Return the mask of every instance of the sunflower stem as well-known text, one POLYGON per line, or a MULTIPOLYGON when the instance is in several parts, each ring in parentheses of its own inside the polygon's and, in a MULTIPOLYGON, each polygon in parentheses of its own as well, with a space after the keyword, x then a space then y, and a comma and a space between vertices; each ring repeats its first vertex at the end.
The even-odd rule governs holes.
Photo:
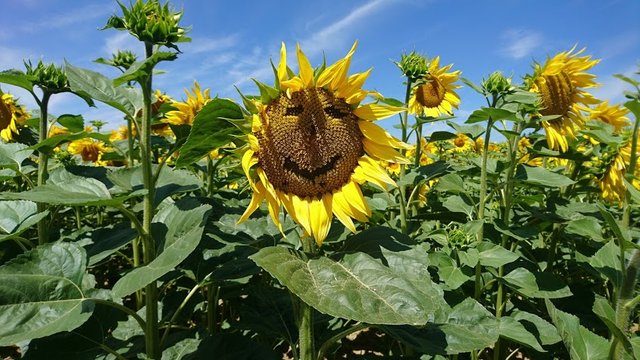
MULTIPOLYGON (((40 144, 48 138, 48 105, 51 94, 45 90, 43 92, 42 100, 38 102, 40 106, 39 140, 40 144)), ((45 150, 39 148, 38 161, 37 184, 39 186, 46 184, 48 161, 48 155, 45 150)), ((48 242, 48 228, 46 222, 46 217, 37 222, 38 240, 39 245, 42 245, 48 242)), ((37 210, 39 214, 47 210, 47 203, 37 203, 37 210)))
MULTIPOLYGON (((406 184, 405 186, 403 182, 399 187, 400 207, 400 225, 402 234, 407 234, 408 230, 407 219, 407 208, 408 204, 405 200, 406 184)), ((401 120, 402 140, 405 144, 407 142, 408 110, 407 109, 402 113, 401 120)), ((412 81, 410 77, 408 77, 405 95, 405 100, 404 104, 407 108, 411 94, 412 81)), ((406 173, 406 165, 401 163, 400 168, 400 180, 404 177, 406 173)), ((416 147, 420 146, 419 141, 416 147)), ((403 155, 406 153, 403 149, 403 155)))
POLYGON ((134 162, 135 160, 133 152, 134 148, 134 144, 133 125, 133 121, 128 115, 126 119, 127 121, 127 131, 128 153, 127 152, 128 161, 127 166, 130 168, 134 166, 134 162))
MULTIPOLYGON (((141 236, 143 248, 143 259, 145 264, 148 264, 155 259, 156 254, 155 243, 151 231, 152 220, 154 213, 154 205, 153 201, 155 192, 153 177, 151 151, 150 133, 151 129, 152 71, 149 72, 141 83, 144 104, 142 125, 140 135, 140 155, 142 166, 144 187, 147 191, 143 198, 143 232, 141 236)), ((146 328, 145 335, 146 354, 149 359, 160 359, 161 355, 160 348, 158 320, 158 303, 157 283, 153 281, 145 287, 146 328)), ((153 44, 149 42, 145 42, 145 54, 147 59, 153 55, 153 44)))
MULTIPOLYGON (((493 120, 489 117, 484 139, 480 180, 480 189, 478 211, 477 217, 481 222, 478 230, 476 234, 477 242, 480 243, 484 237, 484 216, 487 194, 487 173, 488 151, 488 146, 489 146, 491 130, 493 126, 493 120)), ((483 287, 481 283, 481 266, 479 262, 475 269, 475 288, 474 297, 476 300, 480 297, 483 287)))
MULTIPOLYGON (((315 360, 314 338, 313 319, 313 308, 298 297, 295 298, 298 300, 298 326, 299 336, 298 340, 299 352, 299 360, 315 360)), ((306 254, 311 255, 315 252, 316 246, 313 238, 309 236, 303 237, 302 242, 303 250, 306 254)))

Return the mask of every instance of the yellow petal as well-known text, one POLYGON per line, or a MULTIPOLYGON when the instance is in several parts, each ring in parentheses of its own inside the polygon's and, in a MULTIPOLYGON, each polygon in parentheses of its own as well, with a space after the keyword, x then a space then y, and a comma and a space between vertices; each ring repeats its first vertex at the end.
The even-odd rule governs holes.
POLYGON ((390 178, 388 174, 378 163, 367 156, 364 156, 359 159, 359 166, 355 170, 352 176, 354 178, 359 182, 368 181, 380 187, 386 191, 386 184, 396 186, 394 181, 390 178))
POLYGON ((328 234, 331 225, 332 213, 331 209, 332 205, 331 194, 325 194, 322 199, 314 199, 309 204, 309 212, 312 234, 318 246, 320 246, 328 234))
POLYGON ((374 142, 367 138, 363 138, 363 143, 364 149, 367 155, 371 156, 377 159, 389 162, 394 162, 400 164, 408 164, 411 162, 404 157, 396 150, 392 147, 374 142))
POLYGON ((278 79, 281 84, 285 82, 288 78, 287 70, 286 53, 286 47, 284 43, 285 42, 282 42, 280 52, 280 61, 278 67, 277 73, 278 79))
POLYGON ((299 197, 295 195, 292 195, 291 198, 293 205, 294 211, 296 215, 296 220, 302 227, 307 234, 313 234, 310 222, 311 221, 309 213, 309 208, 308 201, 299 197))
POLYGON ((254 151, 250 149, 244 153, 242 160, 242 168, 250 182, 252 182, 250 174, 250 168, 258 162, 258 158, 253 156, 254 155, 254 151))
POLYGON ((333 197, 334 203, 344 209, 349 216, 361 222, 366 222, 371 215, 371 211, 364 197, 358 184, 350 180, 340 191, 335 192, 333 197))
POLYGON ((358 124, 361 131, 365 137, 372 141, 395 148, 400 148, 407 149, 411 147, 407 144, 402 142, 391 135, 385 130, 381 127, 371 122, 365 121, 359 121, 358 124))
POLYGON ((258 182, 255 185, 250 203, 247 208, 243 214, 237 222, 239 224, 247 220, 252 213, 258 208, 260 204, 263 200, 266 192, 262 183, 258 182))
POLYGON ((313 86, 313 69, 308 59, 303 52, 298 43, 297 48, 297 56, 299 65, 299 69, 300 77, 302 84, 305 88, 309 88, 313 86))
POLYGON ((337 194, 341 192, 336 192, 333 196, 332 211, 338 220, 343 224, 352 232, 356 232, 355 226, 349 215, 350 209, 348 205, 345 201, 336 201, 337 194))
POLYGON ((399 113, 405 110, 405 108, 378 104, 372 103, 361 106, 354 110, 354 114, 363 120, 372 121, 385 118, 399 113))

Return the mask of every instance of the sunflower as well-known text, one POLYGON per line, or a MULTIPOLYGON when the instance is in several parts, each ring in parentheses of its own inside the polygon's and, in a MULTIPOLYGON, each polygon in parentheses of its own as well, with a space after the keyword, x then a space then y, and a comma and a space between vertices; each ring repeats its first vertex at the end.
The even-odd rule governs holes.
POLYGON ((588 114, 588 118, 591 120, 599 120, 604 122, 613 126, 615 133, 619 133, 626 127, 630 126, 630 121, 628 117, 629 110, 621 105, 609 105, 608 101, 603 101, 593 108, 589 109, 584 109, 588 114))
POLYGON ((163 121, 170 124, 177 125, 192 125, 195 117, 202 108, 211 100, 210 93, 210 89, 206 89, 203 93, 197 81, 195 81, 191 93, 185 88, 185 92, 187 96, 187 100, 183 102, 175 102, 169 103, 178 110, 168 111, 166 117, 163 121))
POLYGON ((94 163, 99 166, 103 166, 106 164, 101 159, 103 154, 110 151, 110 148, 106 146, 103 142, 92 138, 84 138, 77 140, 75 140, 69 143, 67 150, 70 153, 74 155, 79 155, 83 161, 89 161, 94 163))
MULTIPOLYGON (((432 157, 438 154, 439 150, 437 146, 432 142, 428 142, 423 136, 420 141, 421 145, 420 161, 419 159, 420 166, 425 166, 433 163, 434 161, 432 157)), ((410 159, 415 158, 416 154, 416 146, 412 144, 406 152, 406 157, 410 159)))
MULTIPOLYGON (((631 163, 632 143, 630 138, 625 145, 619 148, 617 153, 607 167, 602 177, 598 182, 602 192, 602 198, 611 203, 617 202, 621 204, 626 195, 627 187, 624 181, 625 176, 631 163)), ((640 174, 640 170, 636 164, 634 177, 637 178, 640 174)), ((632 183, 634 187, 638 188, 640 184, 635 179, 632 183)), ((640 149, 640 141, 635 153, 638 153, 640 149)))
MULTIPOLYGON (((359 186, 368 181, 384 189, 395 183, 378 161, 407 163, 396 149, 408 147, 372 122, 402 112, 404 108, 371 103, 364 105, 359 104, 371 93, 361 88, 371 70, 347 76, 357 41, 346 56, 330 66, 314 70, 298 45, 297 50, 299 75, 287 68, 285 44, 281 46, 279 64, 276 71, 276 88, 268 91, 255 106, 252 116, 252 134, 248 135, 249 147, 242 157, 242 165, 253 191, 251 202, 239 221, 243 222, 266 200, 271 218, 282 231, 279 213, 281 205, 302 228, 305 236, 312 236, 319 247, 329 232, 333 215, 352 232, 356 230, 352 219, 365 222, 372 213, 359 186)), ((261 90, 267 86, 260 83, 261 90)))
POLYGON ((560 150, 564 152, 568 151, 568 140, 575 138, 576 131, 584 127, 584 119, 580 111, 581 107, 599 103, 594 97, 584 90, 598 85, 595 81, 595 75, 585 72, 597 64, 600 60, 592 60, 590 56, 579 56, 585 49, 575 52, 575 48, 568 51, 559 53, 546 61, 544 65, 534 64, 534 74, 527 79, 530 91, 540 94, 541 104, 540 115, 559 115, 559 118, 547 121, 542 121, 542 125, 545 130, 549 147, 554 150, 560 150))
POLYGON ((15 101, 12 94, 5 93, 0 96, 0 137, 7 142, 14 140, 14 136, 18 135, 18 126, 22 126, 30 116, 28 112, 20 105, 15 101))
POLYGON ((409 102, 409 112, 413 114, 437 117, 443 114, 452 115, 454 107, 457 109, 460 103, 460 96, 454 91, 461 86, 453 84, 460 78, 461 71, 446 72, 451 69, 453 63, 442 67, 439 66, 440 58, 436 57, 429 62, 428 73, 423 79, 419 80, 412 90, 409 102))

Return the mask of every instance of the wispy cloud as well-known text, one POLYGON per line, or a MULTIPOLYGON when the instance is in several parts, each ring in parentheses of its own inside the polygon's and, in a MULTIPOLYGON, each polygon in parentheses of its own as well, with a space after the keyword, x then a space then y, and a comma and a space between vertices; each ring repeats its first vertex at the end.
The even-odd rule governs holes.
POLYGON ((13 68, 18 69, 23 69, 23 59, 28 58, 29 56, 29 51, 24 49, 17 49, 0 46, 0 69, 9 69, 13 68))
POLYGON ((640 42, 640 33, 636 31, 630 31, 619 34, 616 36, 605 40, 603 44, 602 43, 601 55, 603 59, 608 59, 613 58, 626 53, 633 50, 640 42))
POLYGON ((184 45, 180 45, 180 47, 185 53, 190 54, 198 54, 218 51, 232 47, 238 44, 239 38, 239 34, 231 34, 226 36, 212 39, 208 38, 195 38, 189 43, 185 43, 184 45))
MULTIPOLYGON (((319 54, 323 51, 331 52, 337 48, 342 48, 348 42, 353 41, 353 35, 356 31, 356 27, 363 23, 366 19, 386 6, 394 2, 396 0, 373 0, 353 9, 344 16, 336 21, 318 29, 313 30, 313 35, 299 41, 307 56, 311 57, 319 54)), ((253 55, 249 61, 245 61, 240 64, 235 64, 228 72, 230 82, 239 87, 250 82, 252 77, 259 79, 267 77, 273 72, 270 63, 263 60, 265 54, 263 53, 253 55), (262 60, 255 61, 256 58, 262 60)), ((291 58, 290 63, 294 64, 293 60, 295 56, 295 52, 289 51, 291 58)), ((273 48, 269 53, 273 54, 277 52, 277 48, 273 48)))
POLYGON ((503 33, 502 38, 504 45, 499 52, 503 55, 515 59, 520 59, 530 55, 534 50, 542 44, 543 36, 537 32, 521 29, 510 29, 503 33))
MULTIPOLYGON (((599 77, 597 81, 601 83, 601 86, 594 89, 590 92, 597 98, 603 100, 608 100, 613 103, 617 103, 624 102, 624 91, 633 89, 631 85, 619 79, 612 76, 608 76, 604 77, 599 77)), ((633 78, 638 78, 635 74, 637 68, 636 64, 622 68, 621 71, 614 72, 633 78)))
POLYGON ((394 0, 374 0, 354 9, 344 17, 315 32, 312 36, 301 41, 301 44, 304 48, 306 53, 311 56, 322 52, 323 50, 328 51, 336 47, 342 46, 347 40, 352 41, 353 28, 374 13, 381 10, 385 6, 391 4, 394 0))
POLYGON ((118 50, 128 50, 133 51, 139 55, 140 55, 138 50, 141 50, 141 42, 132 36, 127 32, 119 32, 106 38, 103 48, 104 51, 109 55, 117 53, 118 50))
POLYGON ((27 21, 16 29, 23 32, 36 32, 44 30, 51 30, 70 26, 98 18, 103 18, 113 10, 115 6, 110 2, 103 3, 97 4, 89 4, 81 7, 77 7, 73 10, 63 13, 53 13, 43 19, 27 21))

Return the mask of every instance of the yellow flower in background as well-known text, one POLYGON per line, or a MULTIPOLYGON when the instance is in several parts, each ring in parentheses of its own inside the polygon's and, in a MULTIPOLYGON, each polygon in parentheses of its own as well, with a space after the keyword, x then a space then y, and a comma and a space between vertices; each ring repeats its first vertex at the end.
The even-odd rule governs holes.
POLYGON ((104 166, 105 164, 101 159, 102 155, 106 152, 108 152, 112 150, 104 144, 104 142, 91 138, 84 138, 70 142, 67 149, 68 152, 74 155, 79 155, 83 161, 89 161, 94 163, 100 166, 104 166))
POLYGON ((196 80, 191 93, 185 88, 185 92, 187 96, 187 100, 183 102, 172 102, 171 105, 178 109, 167 112, 166 117, 163 121, 170 124, 177 125, 192 125, 195 117, 202 108, 211 100, 210 93, 210 89, 207 89, 203 92, 196 80))
POLYGON ((0 136, 4 141, 8 142, 13 140, 15 136, 19 134, 18 126, 22 126, 29 119, 30 115, 25 108, 18 104, 15 100, 12 94, 5 93, 0 95, 0 136))
POLYGON ((382 162, 382 164, 389 173, 397 176, 400 174, 401 170, 401 166, 399 163, 393 162, 382 162))
POLYGON ((371 70, 348 76, 348 69, 357 44, 356 42, 345 57, 316 73, 299 46, 296 51, 300 72, 296 74, 287 69, 286 48, 283 42, 280 52, 280 61, 277 68, 278 95, 265 103, 257 103, 257 113, 252 115, 252 133, 248 137, 250 148, 243 154, 242 165, 253 191, 251 202, 238 222, 244 222, 265 199, 272 219, 281 229, 279 214, 281 205, 302 228, 305 234, 314 238, 317 245, 321 245, 329 231, 334 214, 351 232, 356 230, 352 218, 365 223, 372 214, 359 186, 368 181, 382 188, 396 184, 378 161, 407 163, 396 149, 408 147, 372 122, 402 112, 403 108, 374 103, 360 104, 371 92, 361 89, 371 70))
MULTIPOLYGON (((439 150, 437 146, 433 143, 427 141, 423 136, 420 141, 421 145, 420 162, 420 166, 425 166, 433 163, 434 162, 433 158, 428 155, 437 155, 439 150)), ((406 152, 406 156, 409 160, 415 158, 416 154, 416 145, 411 145, 406 152)))
POLYGON ((111 142, 125 140, 128 138, 128 130, 126 125, 122 125, 116 130, 112 130, 109 139, 111 142))
POLYGON ((433 117, 437 117, 443 114, 449 115, 453 115, 453 108, 457 109, 460 103, 460 97, 454 90, 461 87, 454 83, 460 79, 461 71, 448 72, 454 64, 450 64, 443 67, 439 67, 440 57, 436 57, 430 61, 428 73, 412 90, 411 96, 409 102, 409 112, 413 114, 433 117))
POLYGON ((51 125, 48 132, 48 137, 51 137, 59 135, 64 135, 69 134, 69 130, 67 128, 58 126, 56 125, 51 125))
POLYGON ((629 110, 621 105, 609 105, 608 101, 603 101, 593 108, 591 109, 583 109, 587 111, 589 120, 599 120, 611 125, 614 127, 614 133, 620 133, 625 128, 631 125, 629 118, 626 116, 629 114, 629 110))
POLYGON ((457 133, 456 138, 452 139, 451 141, 454 146, 450 151, 456 152, 460 152, 473 151, 476 147, 476 143, 470 138, 466 135, 462 133, 457 133))
POLYGON ((595 75, 585 72, 597 64, 600 60, 591 60, 591 56, 579 56, 585 49, 575 52, 575 48, 565 52, 562 52, 547 60, 544 65, 535 64, 534 73, 528 80, 530 91, 540 94, 541 102, 540 115, 560 115, 559 118, 547 121, 542 121, 542 125, 545 130, 549 147, 554 150, 560 150, 564 152, 568 150, 568 141, 575 138, 577 130, 583 128, 585 121, 580 111, 580 107, 599 103, 594 97, 584 90, 598 85, 595 81, 595 75))
POLYGON ((518 143, 518 152, 520 153, 519 158, 519 163, 523 163, 532 166, 543 166, 544 161, 542 157, 531 157, 529 150, 532 146, 530 139, 526 137, 521 137, 518 143))
MULTIPOLYGON (((627 143, 619 149, 617 154, 613 158, 599 182, 602 193, 602 198, 611 203, 617 202, 621 204, 626 194, 627 188, 624 179, 629 167, 631 163, 632 143, 630 138, 627 143)), ((640 175, 640 171, 636 163, 634 174, 636 178, 640 175)), ((633 186, 636 188, 640 188, 640 183, 633 181, 633 186)), ((637 154, 640 146, 635 149, 637 154)))

